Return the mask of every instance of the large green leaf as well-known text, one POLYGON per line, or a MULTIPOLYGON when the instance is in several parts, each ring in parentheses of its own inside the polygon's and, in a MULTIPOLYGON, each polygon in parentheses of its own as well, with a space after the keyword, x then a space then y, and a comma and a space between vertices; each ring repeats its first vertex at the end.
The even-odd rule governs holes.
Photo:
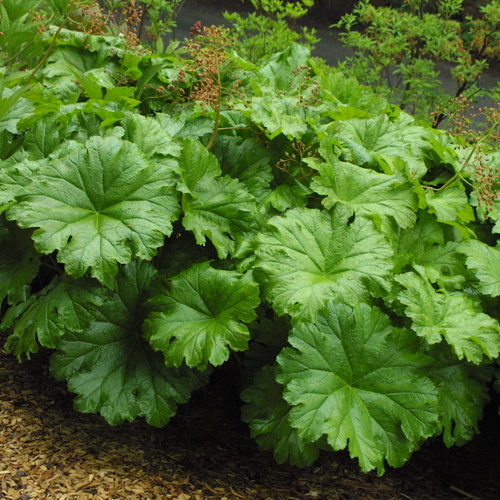
POLYGON ((353 76, 349 77, 345 75, 336 69, 331 69, 325 70, 323 66, 318 66, 316 70, 316 78, 321 82, 320 90, 323 101, 329 101, 330 104, 327 109, 328 115, 335 120, 345 120, 351 118, 366 118, 378 115, 387 107, 387 102, 385 98, 374 93, 372 88, 361 84, 353 76))
POLYGON ((235 107, 240 110, 255 123, 261 125, 270 139, 282 134, 290 138, 300 139, 307 132, 308 124, 315 121, 320 109, 310 104, 310 100, 312 88, 317 86, 307 81, 308 76, 306 66, 311 51, 297 44, 293 44, 281 53, 277 54, 253 76, 255 95, 246 103, 235 107))
POLYGON ((72 331, 81 332, 86 329, 94 317, 95 307, 104 303, 107 297, 107 291, 101 287, 97 286, 97 282, 88 278, 82 278, 74 280, 66 275, 61 278, 56 277, 41 291, 31 297, 26 301, 12 307, 6 312, 0 325, 1 329, 12 328, 11 333, 7 342, 7 348, 18 357, 25 353, 38 352, 37 341, 45 347, 54 348, 58 345, 61 337, 68 329, 72 331))
POLYGON ((51 371, 59 380, 67 380, 69 389, 76 394, 75 407, 80 412, 100 412, 109 423, 115 425, 142 415, 150 425, 164 426, 176 412, 177 404, 188 401, 191 391, 200 385, 201 377, 186 367, 176 368, 166 367, 161 353, 154 352, 142 335, 141 322, 145 313, 142 307, 145 291, 155 272, 152 265, 135 260, 123 269, 117 277, 116 290, 98 310, 88 328, 80 332, 69 332, 64 335, 51 359, 51 371))
POLYGON ((155 117, 165 131, 175 138, 200 138, 204 136, 210 136, 213 132, 214 122, 212 117, 198 114, 190 107, 182 109, 177 108, 176 112, 171 114, 159 113, 155 117))
POLYGON ((179 189, 184 193, 182 197, 183 224, 186 229, 192 231, 196 238, 197 243, 203 245, 208 237, 217 250, 219 257, 223 258, 230 254, 235 254, 254 227, 256 218, 255 199, 241 182, 228 176, 220 177, 221 171, 215 156, 209 153, 203 145, 197 141, 191 140, 185 140, 181 161, 181 178, 179 182, 179 189))
POLYGON ((474 220, 474 213, 472 208, 469 203, 464 187, 460 184, 454 184, 441 191, 434 191, 430 190, 425 193, 425 198, 431 213, 435 213, 439 221, 447 223, 452 223, 463 222, 468 223, 474 220))
POLYGON ((340 138, 352 141, 362 146, 369 155, 376 153, 392 156, 397 156, 410 151, 407 144, 404 141, 400 131, 386 116, 382 114, 374 118, 368 119, 352 119, 343 122, 340 138))
POLYGON ((43 163, 25 159, 13 164, 9 162, 0 162, 0 214, 8 206, 7 204, 13 200, 23 188, 31 183, 34 177, 43 166, 43 163))
MULTIPOLYGON (((464 287, 466 271, 463 261, 463 256, 458 252, 460 241, 445 241, 445 233, 441 225, 437 220, 435 215, 422 210, 418 215, 417 223, 412 227, 398 232, 394 243, 395 249, 395 264, 394 273, 398 274, 409 269, 404 269, 416 265, 424 269, 426 275, 431 282, 435 282, 444 287, 464 287)), ((459 236, 455 231, 452 236, 459 236)), ((447 238, 451 237, 447 234, 447 238)))
POLYGON ((272 55, 270 60, 263 66, 255 77, 258 81, 259 87, 265 86, 270 87, 275 91, 283 91, 293 95, 299 95, 302 89, 300 88, 304 74, 304 70, 307 66, 311 53, 309 49, 297 43, 294 43, 281 52, 272 55))
POLYGON ((473 270, 479 281, 477 287, 480 292, 494 297, 500 295, 500 247, 491 247, 477 240, 468 240, 460 245, 459 250, 467 256, 467 267, 473 270))
POLYGON ((270 211, 271 206, 280 212, 284 212, 291 208, 302 208, 308 205, 309 190, 304 189, 304 186, 298 184, 294 185, 280 184, 261 201, 259 208, 262 211, 266 212, 270 211))
POLYGON ((31 128, 26 134, 25 140, 23 144, 24 148, 28 151, 32 160, 39 160, 48 157, 57 147, 61 141, 62 133, 65 129, 61 126, 58 126, 57 122, 57 118, 55 114, 44 116, 37 120, 31 128))
POLYGON ((427 374, 435 384, 439 392, 439 405, 442 411, 443 440, 446 446, 462 445, 473 438, 475 434, 479 432, 478 423, 483 415, 483 405, 489 401, 487 383, 491 380, 493 371, 490 366, 477 366, 465 361, 458 361, 455 356, 438 344, 430 352, 436 360, 427 374))
POLYGON ((293 348, 285 348, 278 357, 279 370, 277 380, 285 386, 284 398, 293 408, 289 414, 289 422, 298 432, 299 437, 306 442, 317 442, 324 434, 335 451, 347 447, 352 457, 358 457, 363 472, 376 468, 381 474, 384 470, 384 459, 392 466, 401 466, 424 439, 439 431, 438 393, 430 379, 424 375, 430 359, 420 353, 418 339, 411 331, 393 328, 388 317, 379 310, 360 303, 353 309, 343 304, 332 302, 318 314, 314 323, 301 323, 292 330, 289 340, 293 348))
POLYGON ((182 208, 184 215, 182 220, 184 227, 194 233, 197 243, 201 245, 206 244, 206 237, 213 243, 220 258, 224 258, 230 255, 236 255, 244 242, 243 240, 250 237, 255 225, 256 215, 254 211, 255 199, 237 180, 227 177, 206 180, 198 185, 193 196, 185 193, 182 198, 182 208))
POLYGON ((9 304, 14 304, 28 299, 29 290, 28 286, 38 273, 39 265, 39 254, 35 251, 31 237, 30 231, 22 230, 12 223, 8 223, 0 218, 0 305, 7 296, 9 304))
POLYGON ((405 170, 413 177, 418 178, 422 177, 427 171, 420 149, 424 146, 424 138, 428 132, 422 127, 416 126, 411 117, 403 113, 397 123, 391 122, 385 114, 369 119, 352 119, 341 122, 341 129, 337 136, 352 153, 358 165, 363 166, 365 163, 375 165, 394 158, 401 159, 406 166, 405 170))
POLYGON ((436 291, 425 277, 414 272, 410 272, 394 277, 405 288, 399 294, 398 298, 406 307, 406 313, 413 321, 412 328, 418 335, 423 337, 430 344, 435 344, 445 340, 455 352, 459 359, 466 359, 471 362, 479 364, 483 361, 485 354, 490 360, 498 356, 500 349, 500 327, 495 319, 483 313, 476 304, 465 294, 457 292, 452 295, 444 291, 436 291))
POLYGON ((368 298, 370 294, 379 295, 389 287, 389 277, 392 266, 391 258, 392 253, 388 244, 375 228, 371 220, 357 216, 354 221, 350 221, 350 212, 344 205, 338 205, 332 213, 311 209, 295 209, 288 211, 286 215, 272 218, 256 240, 256 278, 263 286, 263 297, 272 303, 278 314, 290 314, 297 319, 310 320, 314 318, 318 310, 330 300, 339 299, 352 304, 368 298))
POLYGON ((229 136, 220 136, 215 143, 212 151, 219 161, 224 174, 228 175, 239 180, 244 184, 248 191, 254 195, 257 199, 260 199, 270 192, 270 184, 273 178, 270 165, 271 155, 267 149, 259 143, 252 139, 243 139, 239 137, 229 136))
POLYGON ((247 404, 242 407, 242 420, 250 424, 251 434, 256 440, 261 450, 274 450, 274 457, 279 464, 288 461, 293 465, 302 466, 311 465, 319 455, 319 446, 315 443, 306 443, 299 437, 297 429, 292 428, 287 418, 291 408, 283 398, 283 386, 275 381, 274 368, 267 366, 257 373, 254 380, 254 384, 242 391, 241 397, 247 404))
POLYGON ((8 210, 8 218, 16 220, 20 226, 38 228, 32 235, 38 252, 49 254, 58 249, 58 260, 66 265, 66 271, 74 277, 82 276, 90 267, 92 276, 109 285, 118 268, 117 263, 126 264, 134 257, 152 259, 165 237, 172 232, 172 223, 179 215, 178 194, 174 187, 174 171, 163 163, 156 163, 146 158, 134 144, 111 137, 103 138, 95 136, 89 139, 84 146, 77 147, 66 157, 50 161, 38 175, 18 195, 19 202, 8 210))
POLYGON ((181 146, 179 142, 173 140, 169 133, 161 127, 159 121, 150 117, 146 117, 136 114, 128 113, 121 123, 125 130, 125 134, 123 138, 137 145, 142 152, 148 157, 157 156, 179 156, 181 151, 181 146))
POLYGON ((261 125, 269 138, 271 139, 277 136, 281 133, 290 138, 300 139, 307 131, 307 124, 315 114, 311 110, 307 111, 306 107, 301 105, 298 98, 285 95, 277 95, 273 91, 262 97, 259 96, 251 98, 250 111, 249 115, 254 122, 261 125))
POLYGON ((181 169, 180 173, 179 188, 183 193, 189 193, 195 197, 195 191, 199 183, 206 179, 210 180, 221 176, 221 170, 217 158, 212 154, 198 141, 191 138, 185 138, 182 143, 182 154, 180 160, 180 165, 181 169))
POLYGON ((210 364, 217 366, 225 362, 229 358, 230 350, 241 351, 247 350, 250 333, 245 323, 251 322, 256 316, 254 310, 260 303, 258 286, 250 274, 243 275, 237 272, 213 269, 208 262, 192 265, 192 267, 158 286, 154 297, 148 302, 152 310, 145 325, 145 333, 154 349, 163 351, 168 366, 180 366, 184 361, 188 366, 204 369, 210 364))
POLYGON ((415 224, 418 199, 411 184, 405 180, 401 174, 387 175, 341 161, 332 153, 325 148, 320 148, 327 162, 309 162, 309 165, 318 171, 320 175, 313 178, 310 188, 326 198, 321 202, 326 208, 330 208, 341 202, 352 208, 356 214, 372 217, 387 216, 394 218, 400 227, 406 228, 415 224))
POLYGON ((13 89, 9 88, 4 88, 2 94, 0 94, 0 131, 6 130, 14 134, 18 133, 17 125, 21 119, 33 111, 33 107, 32 102, 21 96, 26 93, 26 88, 18 87, 13 89))

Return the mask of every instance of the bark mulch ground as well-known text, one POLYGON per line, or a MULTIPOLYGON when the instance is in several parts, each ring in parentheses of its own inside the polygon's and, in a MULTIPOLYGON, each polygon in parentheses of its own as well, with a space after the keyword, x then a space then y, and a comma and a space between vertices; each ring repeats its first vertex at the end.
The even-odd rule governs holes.
POLYGON ((277 465, 269 453, 260 452, 236 414, 227 413, 228 402, 222 390, 194 395, 189 403, 180 407, 177 415, 164 429, 155 429, 141 421, 110 427, 99 416, 76 413, 72 408, 72 398, 63 385, 52 380, 48 374, 47 355, 36 355, 30 362, 19 365, 16 359, 0 351, 0 499, 17 500, 41 499, 74 500, 164 500, 339 500, 394 499, 403 500, 500 499, 500 448, 498 440, 498 418, 493 418, 487 426, 496 425, 496 435, 490 427, 477 439, 462 448, 447 449, 437 441, 426 445, 402 468, 389 470, 383 477, 361 473, 356 462, 345 453, 324 453, 315 465, 302 469, 287 465, 277 465))

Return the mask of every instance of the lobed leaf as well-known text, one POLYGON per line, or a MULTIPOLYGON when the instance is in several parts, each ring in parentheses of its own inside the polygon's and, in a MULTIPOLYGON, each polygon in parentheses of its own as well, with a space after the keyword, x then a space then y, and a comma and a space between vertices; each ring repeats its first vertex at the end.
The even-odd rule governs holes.
POLYGON ((62 138, 62 132, 61 127, 58 127, 56 114, 52 114, 39 118, 28 131, 23 144, 24 148, 29 152, 31 160, 40 160, 47 157, 56 150, 60 143, 62 138))
POLYGON ((367 118, 372 117, 381 113, 387 108, 387 102, 385 98, 380 95, 375 93, 372 88, 365 85, 360 84, 356 78, 352 76, 348 77, 339 71, 323 71, 320 66, 316 71, 316 78, 320 79, 320 89, 323 100, 327 100, 331 104, 328 108, 328 114, 335 120, 345 120, 351 118, 367 118))
POLYGON ((243 139, 239 137, 227 136, 219 136, 214 144, 213 153, 218 159, 222 169, 223 173, 237 179, 245 185, 246 189, 258 199, 263 198, 270 190, 270 184, 273 179, 271 168, 270 166, 271 156, 268 150, 259 143, 251 139, 243 139))
POLYGON ((331 300, 341 300, 351 304, 367 299, 372 295, 381 295, 389 286, 389 277, 392 266, 391 259, 392 253, 388 244, 375 228, 371 221, 360 216, 350 223, 350 212, 346 207, 339 205, 330 213, 313 209, 295 209, 288 211, 285 215, 272 218, 256 240, 255 278, 262 284, 263 299, 270 301, 278 314, 289 314, 296 319, 309 321, 313 319, 320 308, 331 300))
POLYGON ((338 302, 330 302, 318 314, 314 322, 301 323, 293 329, 289 338, 292 348, 285 348, 278 357, 279 368, 277 381, 285 386, 284 399, 293 407, 289 414, 289 422, 298 432, 298 436, 306 442, 317 442, 324 434, 334 450, 348 448, 351 456, 359 459, 361 470, 366 471, 376 468, 380 474, 384 471, 384 461, 393 466, 400 466, 409 458, 421 440, 435 434, 439 427, 438 393, 433 383, 424 373, 431 360, 420 352, 417 338, 408 330, 393 328, 388 317, 379 310, 361 303, 353 308, 338 302))
POLYGON ((417 196, 413 191, 413 186, 398 174, 388 175, 357 166, 353 164, 341 161, 334 154, 326 154, 327 163, 315 162, 308 163, 321 174, 314 177, 311 183, 311 189, 326 197, 321 201, 326 208, 333 208, 338 202, 350 207, 355 214, 370 217, 391 217, 403 228, 415 225, 418 202, 417 196))
POLYGON ((340 138, 345 138, 353 141, 363 147, 370 157, 375 153, 383 154, 391 156, 398 156, 403 152, 408 150, 408 146, 405 142, 399 130, 394 124, 390 122, 386 115, 382 114, 376 117, 368 119, 352 119, 343 122, 340 138))
POLYGON ((19 132, 17 126, 22 118, 30 114, 33 110, 33 104, 22 95, 26 93, 26 87, 18 87, 12 88, 5 87, 0 95, 0 131, 6 130, 13 134, 18 134, 19 132))
POLYGON ((393 159, 397 159, 405 165, 405 169, 412 178, 420 178, 428 171, 423 159, 422 148, 427 145, 425 141, 427 133, 424 128, 416 126, 413 120, 409 115, 401 114, 397 122, 392 122, 386 115, 382 114, 373 118, 365 119, 356 118, 342 121, 338 137, 352 153, 358 165, 363 166, 367 165, 376 166, 388 159, 391 164, 393 159))
POLYGON ((127 140, 137 145, 142 152, 148 157, 163 156, 178 157, 181 152, 181 146, 178 142, 173 140, 169 133, 160 125, 159 121, 150 117, 146 117, 136 114, 128 113, 121 123, 125 131, 123 139, 127 140))
POLYGON ((245 323, 251 322, 256 316, 254 310, 260 303, 258 287, 250 274, 243 275, 237 272, 213 269, 207 261, 193 266, 158 286, 154 297, 150 300, 149 305, 153 309, 145 323, 145 335, 155 350, 161 350, 165 356, 165 361, 168 366, 179 366, 184 362, 190 367, 197 367, 203 370, 210 364, 218 367, 228 359, 230 350, 242 351, 247 349, 250 333, 245 323))
POLYGON ((280 184, 267 195, 261 202, 260 206, 265 212, 268 211, 271 206, 280 212, 284 212, 291 208, 302 208, 307 206, 308 202, 309 192, 302 186, 297 184, 292 186, 284 184, 280 184))
POLYGON ((459 250, 467 256, 466 261, 468 269, 472 269, 479 281, 477 287, 480 292, 495 297, 500 295, 500 247, 491 247, 477 240, 469 240, 464 242, 460 245, 459 250))
POLYGON ((58 249, 58 260, 66 265, 66 271, 76 278, 82 276, 91 267, 91 275, 109 286, 118 269, 118 263, 126 264, 134 257, 150 259, 155 255, 157 248, 163 244, 164 235, 171 234, 173 222, 179 215, 178 193, 174 188, 174 173, 170 167, 147 159, 134 144, 111 137, 102 138, 96 136, 90 138, 84 146, 77 147, 66 157, 49 161, 44 169, 35 176, 34 182, 24 187, 18 195, 18 203, 9 208, 7 217, 17 221, 20 226, 37 228, 32 235, 38 252, 49 254, 58 249))
POLYGON ((44 162, 29 161, 31 160, 24 159, 24 160, 11 164, 8 162, 3 162, 3 165, 0 164, 0 213, 4 211, 15 198, 22 190, 23 188, 31 183, 34 177, 40 170, 44 166, 44 162))
POLYGON ((319 455, 319 446, 315 443, 304 442, 299 436, 298 431, 291 426, 288 420, 288 416, 291 408, 283 398, 283 387, 275 379, 274 368, 267 366, 255 375, 254 384, 244 390, 241 395, 242 400, 248 403, 242 407, 242 420, 250 424, 251 436, 255 438, 261 450, 274 450, 274 457, 279 464, 287 461, 293 465, 302 466, 311 465, 319 455))
POLYGON ((300 105, 299 101, 296 97, 278 95, 272 92, 262 97, 258 96, 252 98, 251 102, 250 113, 251 119, 256 123, 262 125, 269 139, 275 138, 281 133, 286 136, 291 138, 300 139, 307 131, 307 121, 314 115, 312 111, 307 112, 304 107, 300 105))
POLYGON ((497 357, 500 351, 500 327, 495 319, 483 313, 474 302, 463 293, 451 295, 445 291, 436 291, 426 278, 413 272, 397 275, 394 279, 406 288, 399 293, 399 299, 406 307, 406 313, 413 321, 412 326, 413 330, 430 344, 435 344, 440 342, 444 339, 451 347, 459 359, 465 359, 476 364, 480 364, 486 356, 491 359, 497 357))
POLYGON ((244 239, 254 230, 256 223, 255 198, 245 188, 243 184, 229 176, 220 177, 221 171, 215 156, 209 153, 202 144, 191 139, 185 141, 181 162, 181 178, 179 182, 179 189, 184 193, 182 199, 182 210, 184 214, 182 221, 185 229, 192 231, 198 244, 203 245, 208 237, 217 250, 218 256, 222 258, 235 254, 243 243, 244 239))
POLYGON ((7 348, 19 357, 23 354, 29 354, 38 350, 37 342, 45 347, 54 348, 58 346, 61 338, 67 330, 81 332, 85 330, 93 319, 96 307, 103 304, 107 296, 107 291, 88 278, 81 278, 77 281, 65 276, 61 278, 56 277, 43 290, 32 296, 26 301, 11 307, 4 316, 0 328, 12 328, 12 332, 8 338, 7 348))
POLYGON ((440 222, 451 223, 468 223, 475 219, 472 208, 469 203, 463 185, 454 184, 441 191, 430 191, 426 192, 425 198, 431 213, 435 213, 440 222))
POLYGON ((176 412, 177 404, 188 401, 191 392, 205 379, 184 366, 179 368, 166 368, 162 355, 153 351, 141 333, 141 320, 145 313, 141 311, 145 292, 155 272, 151 265, 136 260, 121 270, 117 278, 116 291, 99 307, 89 327, 82 331, 66 333, 59 343, 58 350, 51 356, 51 372, 60 380, 67 380, 69 389, 77 395, 74 403, 77 410, 85 413, 98 411, 112 425, 117 425, 126 420, 132 420, 143 415, 149 424, 159 427, 165 425, 176 412))
POLYGON ((449 235, 445 238, 445 233, 435 215, 428 212, 421 211, 418 215, 417 223, 412 227, 398 232, 395 244, 395 263, 394 273, 399 274, 409 266, 418 265, 420 269, 424 269, 427 278, 443 287, 459 288, 465 285, 466 270, 463 262, 463 258, 459 251, 460 239, 448 241, 449 235))

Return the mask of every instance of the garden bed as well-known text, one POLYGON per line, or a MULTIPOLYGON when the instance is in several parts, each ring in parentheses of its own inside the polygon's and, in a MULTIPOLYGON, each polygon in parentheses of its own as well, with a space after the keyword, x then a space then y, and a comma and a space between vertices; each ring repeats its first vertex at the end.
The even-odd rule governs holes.
POLYGON ((63 386, 47 377, 48 361, 44 354, 36 355, 32 361, 21 365, 2 351, 0 370, 0 472, 1 498, 11 500, 45 499, 70 500, 141 500, 166 499, 189 500, 267 500, 408 499, 415 500, 480 499, 486 500, 497 498, 500 479, 498 474, 499 444, 479 438, 463 447, 447 449, 436 441, 417 452, 403 468, 389 470, 384 477, 360 473, 355 461, 344 452, 324 454, 314 466, 301 469, 286 465, 277 465, 270 454, 259 452, 238 415, 224 414, 223 409, 228 407, 223 383, 215 384, 210 393, 194 394, 189 404, 180 407, 178 415, 164 429, 156 429, 140 421, 111 428, 99 416, 76 413, 72 408, 72 397, 63 386))

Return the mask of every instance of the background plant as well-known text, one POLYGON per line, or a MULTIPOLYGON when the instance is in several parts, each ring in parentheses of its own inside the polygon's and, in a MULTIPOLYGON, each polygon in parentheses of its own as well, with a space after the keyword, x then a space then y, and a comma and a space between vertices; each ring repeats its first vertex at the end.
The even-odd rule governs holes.
POLYGON ((78 9, 82 10, 92 6, 93 2, 76 0, 71 2, 63 2, 59 0, 42 1, 38 0, 30 0, 26 2, 20 2, 16 0, 3 0, 0 5, 0 45, 1 55, 0 62, 1 66, 8 66, 11 71, 15 68, 22 68, 36 60, 43 55, 45 46, 43 42, 44 34, 50 25, 61 25, 68 22, 70 13, 78 9))
POLYGON ((244 15, 235 12, 231 13, 225 12, 224 16, 233 26, 233 30, 239 42, 239 54, 253 63, 271 56, 275 52, 283 50, 295 42, 300 43, 307 47, 312 49, 319 40, 316 36, 316 30, 304 27, 296 28, 295 22, 306 14, 314 5, 314 0, 302 0, 298 2, 284 2, 280 0, 249 0, 256 11, 244 15))
POLYGON ((182 6, 184 0, 148 0, 140 1, 130 0, 126 2, 109 0, 103 0, 103 5, 104 11, 111 14, 111 33, 117 35, 118 33, 132 29, 145 45, 149 46, 158 52, 163 52, 164 48, 164 37, 175 30, 177 15, 182 6))
MULTIPOLYGON (((464 96, 472 98, 479 90, 478 84, 482 73, 488 68, 489 61, 498 59, 498 29, 500 17, 500 5, 496 0, 481 8, 482 17, 478 19, 468 18, 464 24, 454 18, 461 12, 462 0, 443 0, 437 3, 435 12, 426 12, 427 3, 420 0, 405 0, 404 9, 376 8, 367 1, 361 1, 351 14, 346 15, 336 26, 346 29, 341 36, 344 43, 354 51, 355 55, 342 63, 342 68, 353 72, 357 78, 385 95, 399 106, 420 118, 428 119, 429 113, 437 108, 445 106, 451 98, 442 89, 436 65, 437 60, 453 62, 451 73, 456 83, 455 97, 464 96)), ((447 116, 437 114, 432 125, 436 126, 447 116)))

